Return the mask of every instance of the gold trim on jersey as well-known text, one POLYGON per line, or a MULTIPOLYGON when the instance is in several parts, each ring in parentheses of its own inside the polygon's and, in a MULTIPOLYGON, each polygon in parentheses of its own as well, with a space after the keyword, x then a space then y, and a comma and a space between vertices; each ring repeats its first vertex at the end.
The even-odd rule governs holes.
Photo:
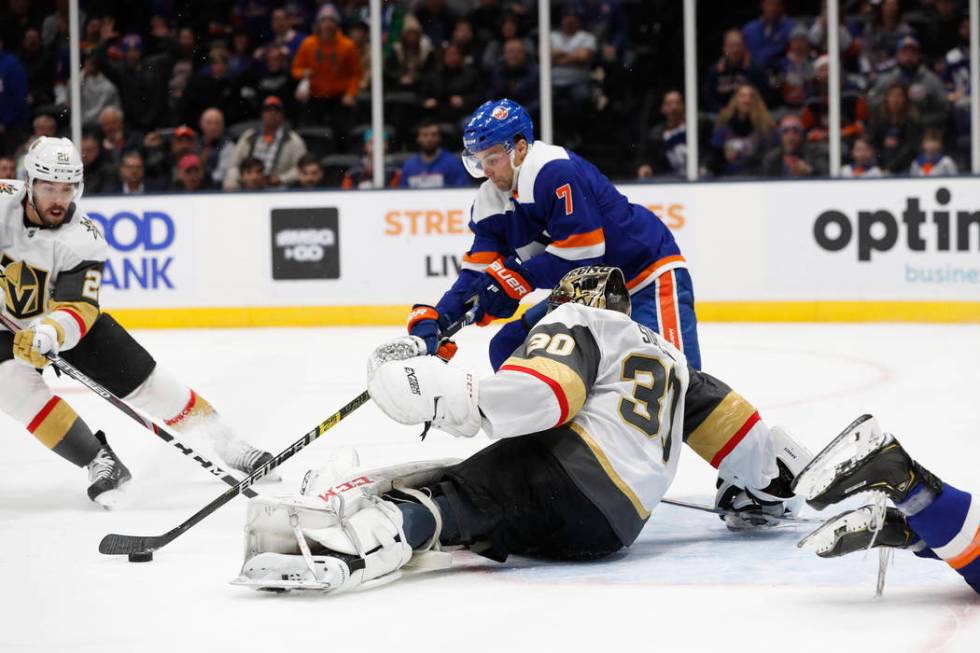
POLYGON ((629 500, 640 517, 644 520, 649 519, 650 511, 646 510, 639 498, 629 485, 622 479, 612 466, 604 452, 583 427, 573 422, 567 425, 583 440, 593 453, 603 470, 613 483, 629 500))
POLYGON ((84 301, 70 302, 65 302, 51 301, 49 304, 49 313, 61 309, 69 309, 79 315, 83 320, 85 324, 84 333, 87 333, 92 327, 100 314, 100 307, 84 301))
POLYGON ((693 448, 697 454, 710 463, 756 411, 755 407, 734 391, 730 391, 712 410, 708 416, 688 438, 687 444, 693 448))
POLYGON ((566 420, 575 416, 581 409, 585 402, 586 396, 585 383, 579 374, 571 367, 554 359, 542 357, 522 358, 514 356, 507 359, 501 367, 514 366, 527 368, 549 379, 558 385, 564 394, 567 405, 566 420))

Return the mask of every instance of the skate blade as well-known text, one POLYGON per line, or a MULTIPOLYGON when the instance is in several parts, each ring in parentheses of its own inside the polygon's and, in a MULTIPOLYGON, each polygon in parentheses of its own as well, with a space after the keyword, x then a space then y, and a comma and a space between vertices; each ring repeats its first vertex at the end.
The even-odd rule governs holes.
POLYGON ((239 576, 229 582, 232 585, 249 588, 258 591, 283 592, 288 592, 294 590, 325 592, 332 589, 332 586, 328 583, 316 581, 282 580, 254 579, 243 576, 239 576))
POLYGON ((792 488, 795 494, 809 500, 823 492, 833 481, 840 472, 846 471, 859 463, 879 446, 887 436, 880 429, 874 417, 866 414, 860 417, 845 428, 837 437, 815 456, 794 481, 792 488))
POLYGON ((833 550, 841 537, 846 534, 850 533, 873 530, 875 526, 875 509, 871 505, 841 513, 828 520, 821 526, 798 542, 798 548, 812 550, 818 555, 824 557, 834 557, 823 555, 833 550))

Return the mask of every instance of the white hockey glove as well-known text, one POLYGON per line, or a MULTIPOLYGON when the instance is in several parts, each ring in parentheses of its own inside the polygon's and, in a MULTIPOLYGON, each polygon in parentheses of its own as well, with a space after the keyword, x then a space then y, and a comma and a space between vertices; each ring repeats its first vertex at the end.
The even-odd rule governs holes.
POLYGON ((58 354, 60 346, 59 342, 58 331, 51 321, 34 320, 28 328, 16 333, 14 337, 13 352, 17 359, 36 368, 43 368, 49 362, 45 355, 49 353, 58 354))
POLYGON ((419 356, 414 358, 383 363, 370 374, 368 380, 368 391, 375 403, 393 420, 408 425, 425 423, 458 437, 471 437, 480 432, 482 417, 478 407, 478 382, 473 373, 459 370, 434 357, 419 356))

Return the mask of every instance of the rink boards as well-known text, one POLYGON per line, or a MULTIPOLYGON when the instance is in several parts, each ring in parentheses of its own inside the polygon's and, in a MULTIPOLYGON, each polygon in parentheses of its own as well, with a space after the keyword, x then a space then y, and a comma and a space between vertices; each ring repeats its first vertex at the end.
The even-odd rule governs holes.
MULTIPOLYGON (((132 327, 285 326, 401 323, 411 303, 435 302, 452 281, 471 238, 467 225, 474 190, 437 190, 259 193, 85 197, 82 207, 102 226, 111 249, 103 284, 103 305, 132 327)), ((980 322, 980 185, 975 178, 846 180, 621 185, 630 201, 651 207, 674 232, 694 277, 699 318, 710 321, 893 321, 980 322)))

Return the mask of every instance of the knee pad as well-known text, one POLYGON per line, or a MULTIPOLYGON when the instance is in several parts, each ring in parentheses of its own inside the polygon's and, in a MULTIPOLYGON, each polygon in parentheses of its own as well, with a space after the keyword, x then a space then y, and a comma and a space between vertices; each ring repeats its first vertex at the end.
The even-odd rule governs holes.
POLYGON ((3 390, 0 394, 0 410, 25 425, 29 424, 51 399, 53 395, 41 375, 35 369, 11 359, 0 363, 0 386, 3 390))

